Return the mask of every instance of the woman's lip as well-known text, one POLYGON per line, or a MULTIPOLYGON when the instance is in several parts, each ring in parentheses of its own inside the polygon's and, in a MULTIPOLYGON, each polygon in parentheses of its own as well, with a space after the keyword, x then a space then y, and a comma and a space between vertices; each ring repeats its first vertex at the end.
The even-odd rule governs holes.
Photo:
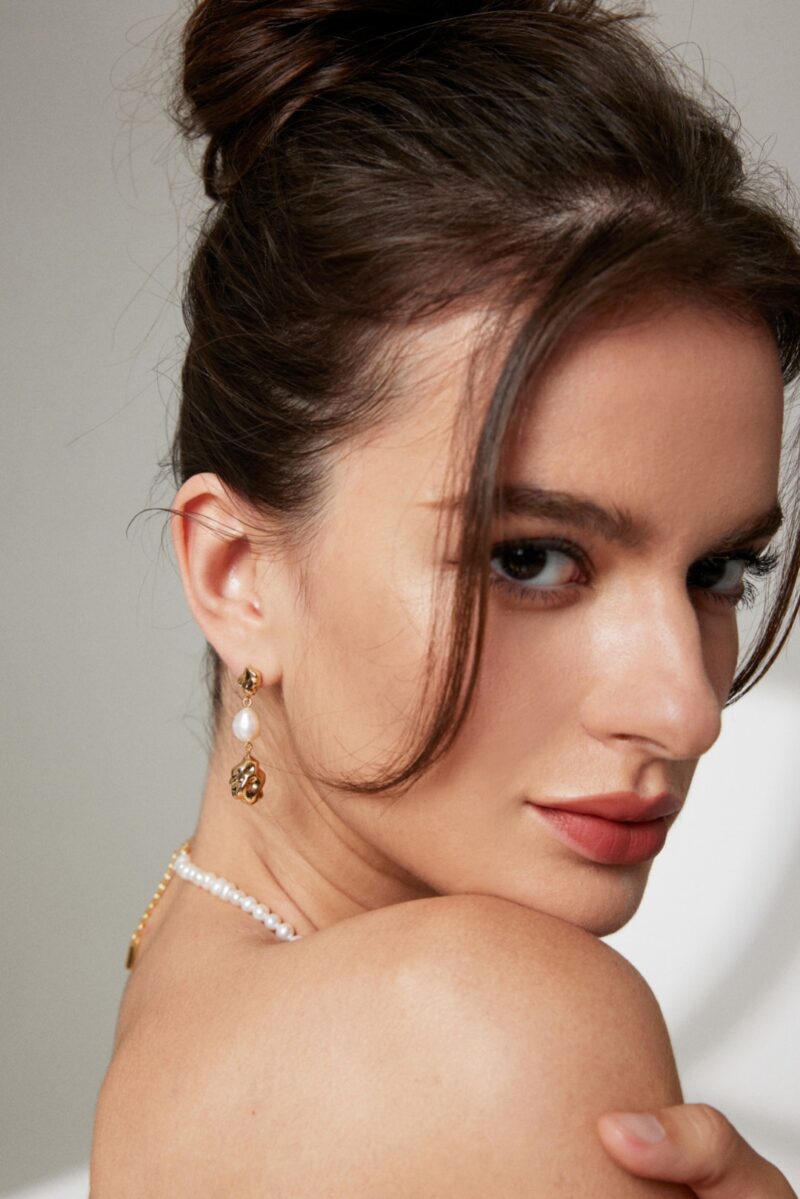
POLYGON ((642 862, 656 856, 664 846, 668 830, 668 819, 664 816, 645 821, 620 821, 561 808, 548 807, 525 801, 534 814, 554 836, 592 861, 605 864, 626 865, 642 862))

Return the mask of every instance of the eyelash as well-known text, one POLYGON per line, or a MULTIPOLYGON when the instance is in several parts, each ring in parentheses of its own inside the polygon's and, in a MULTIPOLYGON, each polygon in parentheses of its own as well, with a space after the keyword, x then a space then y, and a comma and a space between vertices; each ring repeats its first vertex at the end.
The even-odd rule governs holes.
MULTIPOLYGON (((570 583, 559 587, 539 588, 527 587, 491 572, 489 578, 490 585, 515 598, 544 607, 563 604, 564 594, 583 584, 570 583)), ((508 554, 515 549, 531 547, 538 551, 554 550, 572 559, 587 574, 591 574, 585 553, 575 544, 562 538, 535 539, 523 538, 500 543, 492 547, 491 561, 508 554)), ((712 555, 698 561, 702 563, 716 563, 741 560, 745 565, 744 574, 759 578, 768 576, 780 562, 780 553, 776 551, 758 553, 754 551, 743 549, 735 553, 712 555)), ((716 602, 733 609, 751 607, 758 596, 758 590, 748 578, 744 577, 743 591, 733 596, 714 592, 705 587, 696 588, 716 602)))

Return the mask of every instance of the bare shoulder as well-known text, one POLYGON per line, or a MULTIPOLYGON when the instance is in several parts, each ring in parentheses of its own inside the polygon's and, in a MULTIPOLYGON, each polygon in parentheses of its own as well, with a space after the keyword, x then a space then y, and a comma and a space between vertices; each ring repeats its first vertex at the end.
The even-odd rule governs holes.
MULTIPOLYGON (((638 1031, 663 1049, 666 1065, 675 1070, 667 1029, 656 997, 644 978, 627 959, 591 933, 550 915, 492 895, 458 894, 397 905, 341 925, 344 943, 349 942, 355 955, 375 963, 375 936, 381 934, 389 964, 429 993, 452 995, 453 1001, 481 1005, 485 999, 502 999, 502 1010, 493 1009, 498 1026, 511 1015, 533 1017, 537 1026, 542 1026, 542 1009, 567 1011, 570 1007, 614 1025, 629 1035, 638 1031)), ((376 982, 391 985, 394 973, 383 968, 376 982)), ((394 990, 398 999, 407 992, 394 990)))
MULTIPOLYGON (((667 1104, 683 1101, 669 1034, 658 1001, 648 983, 629 961, 596 936, 552 916, 494 896, 463 893, 399 906, 397 930, 390 943, 405 986, 394 988, 391 969, 384 976, 389 1002, 408 1002, 426 1017, 420 1028, 420 1041, 431 1036, 444 1054, 449 1054, 458 1038, 470 1045, 480 1042, 485 1056, 494 1052, 503 1072, 519 1062, 534 1088, 529 1097, 533 1101, 551 1086, 563 1086, 571 1066, 585 1096, 591 1093, 592 1079, 586 1068, 602 1065, 597 1079, 600 1101, 605 1104, 611 1089, 618 1086, 620 1103, 667 1104), (537 1057, 536 1077, 520 1050, 537 1057), (434 1006, 438 1008, 443 1028, 435 1017, 434 1006), (558 1078, 544 1073, 551 1068, 558 1078)), ((359 941, 367 932, 366 924, 351 934, 359 941)), ((523 1077, 513 1079, 517 1096, 523 1077)))
MULTIPOLYGON (((683 1101, 669 1035, 658 1002, 645 980, 626 959, 593 935, 553 917, 489 895, 460 895, 418 902, 400 910, 395 946, 404 986, 397 988, 390 973, 377 986, 384 1009, 365 1019, 365 1032, 377 1062, 381 1049, 394 1068, 380 1076, 381 1110, 374 1113, 370 1127, 383 1159, 382 1187, 389 1177, 403 1177, 403 1186, 364 1194, 513 1197, 560 1195, 606 1197, 687 1195, 687 1190, 634 1178, 615 1166, 600 1146, 595 1127, 597 1116, 608 1110, 639 1110, 683 1101)), ((365 923, 353 938, 369 932, 365 923)))
POLYGON ((278 1157, 272 1144, 264 1182, 276 1195, 288 1177, 287 1195, 387 1199, 495 1197, 608 1196, 687 1195, 684 1189, 633 1178, 610 1161, 596 1136, 595 1121, 604 1110, 658 1107, 683 1100, 668 1035, 656 998, 642 977, 623 957, 593 936, 562 921, 492 896, 462 895, 416 901, 354 919, 310 940, 287 1013, 295 1046, 284 1064, 297 1069, 297 1038, 307 1047, 305 1081, 287 1101, 278 1157))
MULTIPOLYGON (((419 903, 418 917, 426 927, 426 936, 419 941, 422 970, 427 966, 446 988, 448 981, 463 982, 465 964, 469 965, 470 987, 457 993, 467 999, 479 999, 485 990, 502 989, 505 1012, 533 1013, 538 1026, 543 1012, 531 1006, 534 999, 566 1011, 570 1006, 608 1022, 615 1021, 629 1033, 638 1030, 660 1039, 674 1068, 667 1030, 657 999, 645 979, 629 961, 595 935, 555 917, 491 895, 461 894, 419 903)), ((408 921, 414 923, 415 914, 409 910, 408 921)))
POLYGON ((603 1111, 658 1106, 682 1101, 669 1039, 657 1002, 643 979, 619 954, 581 929, 494 896, 460 895, 419 900, 363 914, 302 940, 222 960, 200 989, 189 984, 174 1013, 163 1011, 147 1036, 148 1053, 159 1030, 158 1060, 169 1061, 169 1122, 164 1127, 161 1103, 140 1131, 151 1147, 148 1178, 141 1194, 151 1194, 157 1180, 180 1177, 187 1193, 235 1193, 242 1199, 430 1199, 556 1197, 685 1196, 688 1191, 628 1176, 607 1157, 596 1135, 595 1120, 603 1111))

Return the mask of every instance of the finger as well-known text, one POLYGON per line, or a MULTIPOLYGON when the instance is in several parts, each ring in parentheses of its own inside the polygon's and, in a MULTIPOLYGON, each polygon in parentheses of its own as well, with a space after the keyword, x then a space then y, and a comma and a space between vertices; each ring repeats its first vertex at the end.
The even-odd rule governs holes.
POLYGON ((778 1169, 754 1150, 719 1110, 707 1104, 698 1102, 657 1109, 652 1113, 606 1113, 598 1119, 598 1130, 604 1147, 616 1161, 630 1172, 643 1177, 686 1184, 702 1199, 797 1199, 796 1195, 778 1169))

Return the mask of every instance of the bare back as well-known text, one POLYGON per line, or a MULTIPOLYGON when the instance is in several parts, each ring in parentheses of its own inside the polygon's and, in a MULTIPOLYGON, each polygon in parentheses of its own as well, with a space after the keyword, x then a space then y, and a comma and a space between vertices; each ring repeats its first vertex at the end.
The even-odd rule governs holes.
MULTIPOLYGON (((402 988, 403 962, 409 963, 414 939, 407 903, 365 914, 295 942, 278 942, 235 911, 192 889, 171 885, 145 929, 138 962, 129 977, 121 1003, 112 1058, 98 1101, 92 1157, 92 1199, 109 1195, 150 1196, 168 1187, 173 1195, 178 1177, 189 1195, 198 1184, 204 1194, 265 1195, 320 1195, 318 1168, 325 1163, 325 1138, 340 1116, 340 1079, 331 1078, 325 1048, 356 1025, 359 1039, 366 1033, 365 1021, 381 1022, 380 986, 388 999, 394 981, 402 988), (305 1170, 307 1193, 297 1189, 305 1170), (275 1142, 270 1129, 281 1128, 275 1142)), ((346 1187, 340 1193, 354 1199, 355 1191, 346 1187)))

